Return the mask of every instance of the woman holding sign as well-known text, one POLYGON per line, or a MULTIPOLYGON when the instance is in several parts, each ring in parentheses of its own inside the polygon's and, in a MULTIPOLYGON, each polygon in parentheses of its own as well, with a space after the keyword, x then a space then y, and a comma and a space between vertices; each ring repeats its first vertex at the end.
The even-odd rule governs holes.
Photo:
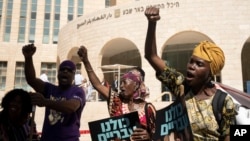
POLYGON ((222 50, 216 45, 208 41, 204 41, 194 48, 193 53, 187 65, 187 71, 186 78, 180 73, 166 65, 166 63, 157 55, 156 38, 155 32, 156 30, 156 24, 160 17, 159 13, 159 9, 154 7, 148 7, 145 12, 145 16, 147 17, 148 21, 148 27, 145 45, 145 57, 154 69, 155 69, 157 78, 169 88, 174 95, 179 96, 184 96, 185 102, 192 131, 193 135, 195 141, 202 141, 206 140, 215 141, 223 139, 224 141, 229 140, 229 135, 230 125, 234 124, 235 118, 236 113, 234 108, 234 104, 230 96, 227 95, 223 106, 222 119, 220 123, 217 122, 214 114, 213 113, 212 101, 214 96, 217 91, 219 91, 215 84, 212 81, 213 76, 220 72, 224 65, 224 55, 222 50))
POLYGON ((118 93, 109 88, 103 86, 99 79, 94 72, 90 63, 88 59, 87 53, 87 49, 82 45, 78 51, 78 54, 84 65, 88 75, 89 79, 95 88, 99 93, 103 95, 108 102, 108 108, 110 116, 118 116, 129 113, 137 111, 139 116, 140 123, 137 127, 133 132, 130 139, 134 141, 143 141, 152 140, 152 135, 155 130, 155 109, 152 104, 145 101, 145 97, 147 96, 147 89, 143 81, 142 70, 138 69, 137 67, 132 69, 128 72, 124 74, 121 78, 120 92, 118 93))

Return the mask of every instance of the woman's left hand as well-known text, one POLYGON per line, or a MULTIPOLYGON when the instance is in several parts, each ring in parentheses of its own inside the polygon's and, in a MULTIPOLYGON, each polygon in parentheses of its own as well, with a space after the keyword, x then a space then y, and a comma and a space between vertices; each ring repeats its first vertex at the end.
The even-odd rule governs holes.
POLYGON ((148 132, 146 132, 148 131, 142 128, 137 128, 135 129, 134 130, 134 131, 130 138, 131 138, 132 141, 149 141, 150 140, 150 136, 148 132))

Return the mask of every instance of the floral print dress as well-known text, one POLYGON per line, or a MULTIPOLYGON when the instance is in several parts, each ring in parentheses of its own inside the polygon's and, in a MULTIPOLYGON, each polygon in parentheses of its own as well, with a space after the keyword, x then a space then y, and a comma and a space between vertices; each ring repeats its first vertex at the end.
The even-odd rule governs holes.
MULTIPOLYGON (((146 103, 145 101, 145 105, 144 103, 143 108, 140 108, 136 110, 138 113, 139 118, 142 128, 147 129, 147 130, 150 134, 152 136, 155 130, 155 116, 156 112, 155 107, 150 103, 146 103)), ((111 117, 116 116, 118 116, 129 113, 131 112, 128 107, 128 104, 121 101, 123 100, 119 97, 119 96, 117 92, 111 91, 111 93, 108 102, 108 107, 109 113, 111 117)))
POLYGON ((190 91, 188 90, 187 86, 185 86, 184 78, 183 74, 179 73, 175 69, 166 67, 163 72, 158 72, 156 75, 159 80, 166 85, 175 96, 179 96, 183 94, 181 94, 180 86, 183 85, 185 90, 184 97, 187 110, 192 131, 193 135, 195 141, 217 141, 222 138, 222 139, 227 135, 229 135, 230 129, 230 125, 234 124, 236 112, 234 108, 234 104, 233 101, 230 96, 227 95, 224 102, 222 113, 222 118, 221 125, 218 125, 214 115, 212 106, 212 102, 214 95, 209 98, 205 100, 199 100, 195 98, 194 94, 190 91), (220 133, 219 131, 220 128, 220 133))

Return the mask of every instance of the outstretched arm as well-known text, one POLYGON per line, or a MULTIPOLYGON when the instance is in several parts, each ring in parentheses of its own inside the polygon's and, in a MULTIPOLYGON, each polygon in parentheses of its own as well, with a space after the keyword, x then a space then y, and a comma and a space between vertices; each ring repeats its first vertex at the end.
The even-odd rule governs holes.
MULTIPOLYGON (((80 108, 81 104, 80 100, 78 99, 73 98, 68 100, 62 100, 56 101, 49 99, 45 98, 41 93, 34 92, 36 93, 30 93, 31 98, 32 100, 32 104, 41 107, 46 107, 66 114, 70 114, 77 111, 80 108)), ((79 93, 78 91, 77 93, 79 93)))
POLYGON ((145 57, 151 65, 155 70, 157 72, 163 71, 166 66, 165 62, 157 55, 156 37, 155 33, 156 29, 156 25, 158 20, 160 20, 159 9, 154 7, 148 7, 145 11, 145 16, 147 17, 148 21, 148 26, 146 38, 145 45, 145 57))
POLYGON ((23 46, 22 51, 24 56, 25 62, 24 66, 25 76, 27 82, 34 90, 38 92, 43 93, 44 88, 45 84, 41 79, 37 78, 36 79, 36 75, 33 63, 33 59, 32 57, 36 51, 36 46, 35 48, 34 44, 30 44, 23 46))
POLYGON ((89 79, 91 82, 94 88, 107 99, 109 96, 109 91, 110 89, 103 85, 102 84, 98 77, 96 75, 90 63, 88 58, 87 51, 86 47, 83 46, 82 45, 78 51, 78 54, 83 63, 85 67, 85 69, 88 75, 89 79))

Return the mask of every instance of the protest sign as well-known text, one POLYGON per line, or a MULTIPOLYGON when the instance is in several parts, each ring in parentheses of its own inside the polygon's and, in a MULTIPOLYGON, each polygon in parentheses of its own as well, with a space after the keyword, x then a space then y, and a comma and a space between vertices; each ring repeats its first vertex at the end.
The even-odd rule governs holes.
POLYGON ((182 141, 192 141, 193 139, 191 128, 189 120, 187 111, 185 107, 185 102, 180 99, 177 99, 177 100, 168 106, 164 108, 157 111, 156 114, 156 130, 154 135, 153 138, 158 141, 161 140, 169 140, 169 137, 171 133, 175 134, 175 138, 179 138, 182 141))
POLYGON ((120 116, 112 117, 95 121, 89 122, 89 127, 92 141, 109 141, 113 139, 118 138, 124 140, 129 140, 130 136, 133 132, 133 129, 140 123, 138 115, 138 112, 130 112, 132 113, 125 114, 120 116))

